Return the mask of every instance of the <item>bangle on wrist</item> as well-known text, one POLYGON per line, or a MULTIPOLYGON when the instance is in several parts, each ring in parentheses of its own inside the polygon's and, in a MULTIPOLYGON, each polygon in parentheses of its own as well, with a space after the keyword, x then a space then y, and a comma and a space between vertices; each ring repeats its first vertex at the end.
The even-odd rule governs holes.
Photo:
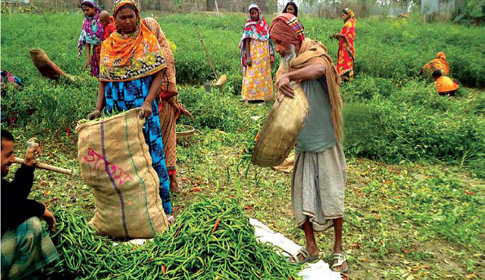
POLYGON ((146 101, 142 103, 145 104, 151 107, 152 107, 152 103, 151 105, 150 103, 146 101))

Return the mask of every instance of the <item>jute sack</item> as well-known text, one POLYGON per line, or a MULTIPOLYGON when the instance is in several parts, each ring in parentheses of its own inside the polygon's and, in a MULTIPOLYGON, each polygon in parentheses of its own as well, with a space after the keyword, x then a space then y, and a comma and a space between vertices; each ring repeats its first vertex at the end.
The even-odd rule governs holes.
POLYGON ((72 81, 75 79, 72 75, 67 75, 53 62, 49 58, 45 52, 41 49, 34 49, 30 51, 31 59, 33 63, 42 75, 42 76, 50 79, 55 80, 59 79, 59 77, 64 76, 68 79, 72 81))
POLYGON ((156 172, 152 167, 152 162, 148 147, 145 142, 142 128, 145 120, 139 118, 140 108, 130 110, 114 116, 94 122, 81 124, 75 129, 79 136, 78 143, 78 157, 84 182, 94 189, 95 207, 96 205, 95 215, 89 223, 102 235, 121 238, 150 238, 168 228, 168 222, 164 212, 159 194, 159 178, 156 172))

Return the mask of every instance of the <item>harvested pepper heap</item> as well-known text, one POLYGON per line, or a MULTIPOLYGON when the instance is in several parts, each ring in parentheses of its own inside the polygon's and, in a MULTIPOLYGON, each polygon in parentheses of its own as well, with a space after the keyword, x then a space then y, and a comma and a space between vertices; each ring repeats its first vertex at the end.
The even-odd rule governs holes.
POLYGON ((234 201, 217 198, 204 199, 202 201, 194 203, 181 215, 170 229, 155 237, 154 241, 150 241, 141 246, 123 244, 115 245, 108 238, 97 235, 84 218, 66 211, 56 210, 57 228, 55 235, 59 238, 58 250, 61 256, 54 268, 49 271, 50 274, 88 278, 155 279, 159 278, 174 279, 286 279, 292 278, 301 270, 301 266, 288 262, 285 257, 280 256, 269 246, 256 241, 253 228, 249 223, 248 218, 243 215, 241 207, 234 201))

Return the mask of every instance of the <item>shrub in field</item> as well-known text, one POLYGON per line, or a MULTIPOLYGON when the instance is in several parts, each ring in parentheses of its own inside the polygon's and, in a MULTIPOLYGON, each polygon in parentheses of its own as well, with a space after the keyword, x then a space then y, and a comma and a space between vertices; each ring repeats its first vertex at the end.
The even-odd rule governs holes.
POLYGON ((463 106, 454 103, 450 99, 438 96, 432 86, 426 87, 421 83, 414 82, 407 85, 387 98, 377 97, 362 103, 354 103, 346 104, 344 108, 345 132, 345 146, 348 153, 359 156, 380 158, 388 162, 398 162, 402 160, 437 159, 448 161, 466 162, 482 157, 485 153, 485 121, 478 116, 467 114, 463 106))
POLYGON ((35 84, 26 85, 22 89, 8 88, 5 94, 2 98, 2 111, 6 111, 8 114, 17 116, 17 125, 26 128, 27 124, 36 129, 39 134, 47 130, 54 131, 73 131, 77 121, 85 117, 88 113, 94 109, 96 96, 97 80, 91 77, 87 77, 72 83, 65 81, 57 83, 49 80, 41 79, 36 80, 35 84))
POLYGON ((213 90, 210 92, 206 92, 203 87, 197 88, 187 87, 180 89, 180 100, 188 110, 190 110, 194 116, 194 120, 189 120, 185 118, 181 119, 181 124, 190 124, 201 129, 206 127, 210 128, 223 130, 229 132, 235 132, 243 126, 241 111, 235 103, 231 93, 225 93, 217 90, 213 90))
POLYGON ((350 84, 351 83, 346 83, 341 86, 341 91, 342 97, 344 102, 359 102, 371 99, 378 95, 382 97, 388 97, 399 89, 396 85, 391 79, 385 78, 376 78, 369 76, 365 74, 362 74, 350 84))

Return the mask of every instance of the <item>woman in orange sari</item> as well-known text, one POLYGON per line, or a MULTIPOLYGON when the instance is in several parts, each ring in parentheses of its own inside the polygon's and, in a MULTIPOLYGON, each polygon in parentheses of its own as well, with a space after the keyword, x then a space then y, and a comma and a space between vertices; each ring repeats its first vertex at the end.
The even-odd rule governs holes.
POLYGON ((353 76, 353 66, 355 58, 355 49, 354 45, 355 35, 355 16, 353 12, 348 8, 343 10, 342 17, 344 21, 343 27, 340 33, 334 34, 334 37, 339 40, 338 56, 337 65, 337 69, 338 73, 344 81, 348 81, 352 80, 353 76))
POLYGON ((447 60, 444 52, 438 52, 435 59, 434 59, 430 61, 422 67, 421 72, 422 72, 428 75, 428 76, 432 74, 437 70, 441 70, 441 74, 444 76, 449 76, 450 72, 450 66, 448 61, 447 60))

